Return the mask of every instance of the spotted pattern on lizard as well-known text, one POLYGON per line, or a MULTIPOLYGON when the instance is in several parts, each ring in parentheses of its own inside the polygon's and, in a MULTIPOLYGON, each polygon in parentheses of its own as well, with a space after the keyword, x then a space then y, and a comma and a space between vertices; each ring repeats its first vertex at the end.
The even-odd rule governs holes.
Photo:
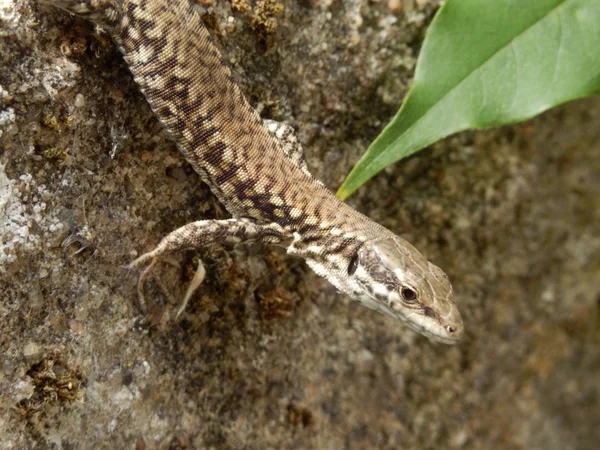
MULTIPOLYGON (((107 30, 121 50, 135 80, 154 112, 189 162, 232 215, 230 220, 206 220, 190 223, 167 235, 154 250, 141 256, 131 264, 151 268, 169 252, 216 243, 260 242, 284 246, 288 253, 304 258, 312 269, 360 304, 397 319, 431 339, 446 343, 454 343, 463 335, 463 326, 447 276, 407 242, 339 200, 308 171, 300 146, 288 128, 264 121, 246 99, 190 0, 42 0, 48 3, 86 18, 107 30)), ((197 276, 194 287, 202 282, 202 276, 197 276)), ((191 294, 189 289, 184 304, 191 294)), ((201 266, 198 273, 205 274, 201 266)))

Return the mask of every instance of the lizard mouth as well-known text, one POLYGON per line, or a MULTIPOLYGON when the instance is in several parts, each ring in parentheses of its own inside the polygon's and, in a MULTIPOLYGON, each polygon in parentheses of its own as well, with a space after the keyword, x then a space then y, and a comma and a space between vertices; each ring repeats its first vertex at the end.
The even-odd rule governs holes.
POLYGON ((410 328, 434 341, 450 345, 456 344, 461 339, 464 332, 464 327, 461 323, 455 326, 445 325, 441 324, 434 320, 430 319, 423 315, 413 312, 402 319, 398 313, 399 318, 410 328))
POLYGON ((461 324, 459 327, 452 328, 452 332, 448 330, 448 326, 444 326, 432 320, 426 320, 426 317, 419 314, 413 317, 405 318, 403 321, 409 328, 427 337, 433 341, 449 345, 456 344, 461 338, 463 334, 464 328, 461 324))

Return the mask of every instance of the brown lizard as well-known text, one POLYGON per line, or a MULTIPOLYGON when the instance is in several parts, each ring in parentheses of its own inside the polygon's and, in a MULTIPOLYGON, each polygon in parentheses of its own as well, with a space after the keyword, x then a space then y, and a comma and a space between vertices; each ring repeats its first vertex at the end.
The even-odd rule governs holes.
MULTIPOLYGON (((406 241, 340 201, 309 173, 302 149, 290 127, 270 121, 263 121, 244 96, 190 0, 41 0, 92 21, 107 30, 121 50, 137 84, 153 110, 186 158, 234 218, 226 220, 203 220, 187 224, 166 236, 154 250, 139 257, 131 266, 148 265, 139 281, 140 292, 145 275, 168 252, 217 243, 240 243, 259 242, 284 246, 289 254, 303 257, 312 269, 360 304, 397 319, 418 332, 436 341, 453 344, 462 336, 464 328, 448 278, 442 270, 426 260, 420 252, 406 241)), ((184 300, 184 305, 205 274, 201 264, 184 300)))

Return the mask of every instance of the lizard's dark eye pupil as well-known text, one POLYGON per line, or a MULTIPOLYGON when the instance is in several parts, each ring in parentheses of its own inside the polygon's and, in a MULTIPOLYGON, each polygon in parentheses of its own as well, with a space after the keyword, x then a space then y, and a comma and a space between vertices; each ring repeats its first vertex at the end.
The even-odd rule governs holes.
POLYGON ((355 272, 358 266, 358 255, 354 255, 351 260, 348 267, 348 275, 353 275, 355 272))
POLYGON ((416 300, 417 296, 416 292, 411 289, 407 287, 403 287, 401 291, 403 298, 407 301, 412 301, 416 300))

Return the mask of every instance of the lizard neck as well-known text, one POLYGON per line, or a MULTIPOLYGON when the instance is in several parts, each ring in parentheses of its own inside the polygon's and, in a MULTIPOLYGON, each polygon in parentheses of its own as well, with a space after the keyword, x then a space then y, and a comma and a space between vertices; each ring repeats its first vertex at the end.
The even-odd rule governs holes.
POLYGON ((392 232, 352 208, 338 199, 329 191, 317 182, 318 185, 298 202, 302 207, 303 215, 286 223, 280 223, 289 234, 293 235, 293 241, 287 252, 304 258, 315 271, 326 278, 342 291, 340 284, 346 281, 348 266, 360 247, 366 242, 395 236, 392 232))

